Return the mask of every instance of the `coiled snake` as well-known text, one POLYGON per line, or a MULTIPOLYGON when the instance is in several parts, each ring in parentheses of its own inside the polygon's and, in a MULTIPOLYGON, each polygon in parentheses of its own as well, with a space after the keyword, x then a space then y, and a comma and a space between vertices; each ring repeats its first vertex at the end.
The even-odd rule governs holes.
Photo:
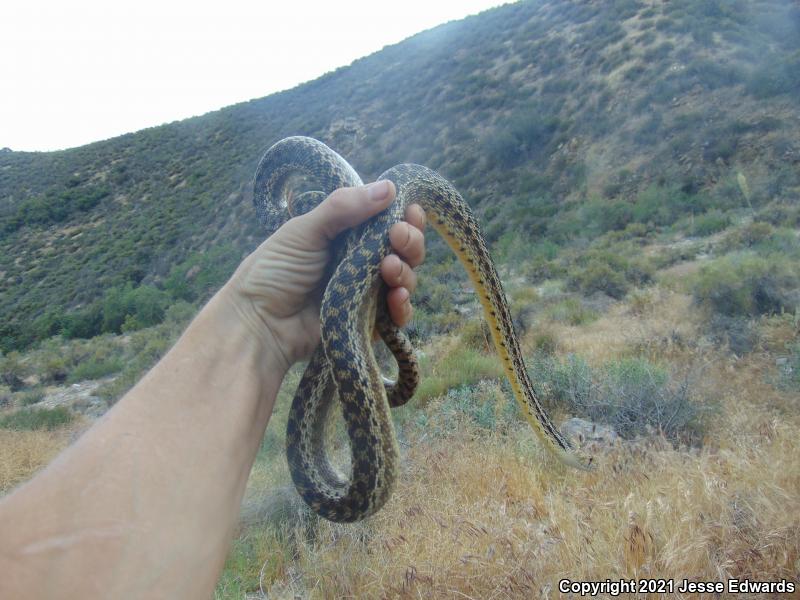
MULTIPOLYGON (((502 285, 471 210, 451 184, 435 172, 423 166, 403 163, 384 172, 379 179, 390 179, 398 191, 393 205, 366 223, 344 234, 335 244, 333 267, 321 304, 321 342, 309 362, 292 401, 287 428, 287 454, 292 480, 303 499, 318 515, 335 522, 354 522, 375 513, 389 499, 398 470, 398 448, 389 408, 404 404, 413 394, 420 376, 409 339, 390 321, 385 306, 385 287, 379 274, 380 261, 389 253, 388 229, 403 218, 406 205, 418 202, 424 209, 431 224, 458 257, 474 285, 515 396, 540 439, 564 462, 583 469, 591 463, 578 455, 551 422, 533 390, 514 331, 502 285), (351 475, 345 479, 330 463, 323 444, 330 408, 338 397, 350 442, 351 475), (372 334, 376 328, 398 362, 398 382, 390 383, 381 376, 372 348, 372 334)), ((260 219, 271 233, 290 217, 307 212, 338 187, 363 185, 357 173, 341 156, 316 139, 291 136, 273 145, 261 159, 254 181, 254 202, 260 219), (297 179, 305 179, 316 191, 296 193, 297 179)))

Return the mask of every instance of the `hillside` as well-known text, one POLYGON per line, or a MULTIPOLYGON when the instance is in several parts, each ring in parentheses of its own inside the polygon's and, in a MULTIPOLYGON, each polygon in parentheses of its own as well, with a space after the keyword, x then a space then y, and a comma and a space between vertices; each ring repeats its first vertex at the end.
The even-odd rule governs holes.
MULTIPOLYGON (((419 352, 421 383, 410 403, 392 412, 402 458, 397 491, 377 515, 357 524, 334 525, 306 511, 287 474, 285 435, 289 406, 303 369, 297 364, 284 381, 248 482, 238 530, 214 598, 555 598, 560 581, 646 580, 772 583, 800 587, 800 68, 800 6, 791 1, 558 1, 517 3, 432 29, 295 89, 198 117, 60 153, 0 153, 0 497, 28 479, 115 402, 169 349, 208 297, 261 238, 251 207, 251 178, 263 150, 285 135, 306 134, 322 139, 347 156, 367 181, 401 160, 425 163, 450 178, 474 207, 493 248, 529 374, 545 408, 564 432, 595 457, 592 473, 563 468, 546 453, 522 417, 494 352, 478 300, 451 255, 431 231, 409 332, 419 352)), ((346 469, 346 442, 338 418, 326 436, 334 460, 346 469)))
POLYGON ((664 228, 685 216, 747 207, 735 179, 738 172, 747 175, 752 209, 795 201, 799 190, 800 9, 786 2, 521 2, 437 27, 294 89, 205 115, 61 152, 42 153, 0 152, 0 311, 2 349, 20 348, 56 332, 80 336, 120 329, 125 319, 102 314, 103 297, 111 291, 151 306, 152 317, 129 323, 130 328, 153 323, 175 299, 202 300, 260 239, 250 203, 250 180, 262 151, 284 135, 305 134, 324 140, 349 159, 367 180, 400 161, 428 164, 452 180, 477 210, 493 243, 506 234, 531 236, 563 246, 636 221, 664 228), (184 275, 199 262, 202 275, 187 282, 184 275))

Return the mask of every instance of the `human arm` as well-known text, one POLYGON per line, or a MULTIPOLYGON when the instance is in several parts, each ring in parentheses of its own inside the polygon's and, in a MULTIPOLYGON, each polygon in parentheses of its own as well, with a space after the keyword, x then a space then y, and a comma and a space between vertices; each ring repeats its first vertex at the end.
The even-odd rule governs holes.
MULTIPOLYGON (((336 233, 365 219, 388 205, 394 194, 391 187, 385 197, 370 200, 364 187, 337 191, 315 210, 286 224, 244 261, 230 281, 205 306, 168 354, 98 422, 42 472, 0 502, 0 598, 210 598, 228 552, 247 478, 271 413, 278 388, 290 364, 308 355, 319 339, 318 284, 327 261, 329 241, 336 233)), ((389 233, 393 248, 404 258, 389 256, 382 264, 382 275, 390 286, 390 315, 401 325, 410 318, 409 296, 416 282, 411 268, 421 262, 424 253, 422 235, 424 216, 418 208, 406 212, 410 225, 399 224, 389 233)))

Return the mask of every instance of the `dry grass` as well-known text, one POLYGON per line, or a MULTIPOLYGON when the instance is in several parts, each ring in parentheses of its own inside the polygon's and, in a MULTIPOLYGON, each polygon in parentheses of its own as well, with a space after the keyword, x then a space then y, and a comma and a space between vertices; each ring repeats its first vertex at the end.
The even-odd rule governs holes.
POLYGON ((16 485, 28 479, 38 470, 45 465, 63 448, 67 445, 70 434, 63 430, 53 431, 40 430, 28 431, 19 431, 0 429, 0 495, 6 492, 16 485))
MULTIPOLYGON (((700 449, 674 448, 659 437, 624 445, 598 458, 598 469, 588 474, 566 469, 545 455, 528 428, 521 426, 503 434, 478 429, 465 420, 443 437, 425 435, 424 429, 411 430, 403 475, 389 504, 367 523, 343 526, 312 520, 311 530, 298 528, 276 548, 258 557, 267 567, 260 583, 270 598, 557 598, 559 579, 594 580, 645 577, 723 581, 729 578, 797 581, 800 570, 800 453, 798 397, 768 384, 775 357, 757 352, 741 359, 720 354, 698 342, 698 318, 685 295, 656 291, 630 305, 621 304, 584 328, 547 322, 548 331, 557 337, 560 351, 581 353, 595 363, 637 353, 653 355, 676 365, 704 364, 697 395, 719 402, 721 410, 700 449)), ((778 325, 769 330, 776 346, 794 339, 778 325)), ((436 410, 437 402, 430 402, 425 410, 436 410)))
POLYGON ((796 579, 800 562, 800 447, 795 433, 797 422, 783 422, 757 407, 743 402, 730 413, 717 443, 702 452, 678 451, 657 440, 603 457, 597 470, 588 474, 563 469, 542 458, 528 431, 522 428, 509 437, 479 436, 467 430, 432 444, 413 444, 408 467, 390 504, 366 525, 346 527, 320 523, 314 543, 300 543, 294 580, 277 580, 269 597, 360 598, 519 598, 556 596, 559 579, 588 580, 645 577, 723 581, 731 577, 765 580, 796 579))
POLYGON ((643 356, 662 359, 678 359, 684 352, 683 343, 698 337, 698 327, 699 315, 692 309, 690 296, 658 289, 647 291, 636 297, 635 304, 619 303, 611 307, 607 313, 591 323, 575 326, 553 321, 545 324, 547 332, 555 337, 560 352, 580 355, 593 365, 598 365, 623 356, 643 356))
MULTIPOLYGON (((796 325, 787 318, 774 318, 763 325, 763 350, 736 359, 699 343, 698 320, 686 295, 654 290, 619 304, 592 323, 575 328, 556 321, 544 323, 561 352, 576 352, 594 363, 642 353, 678 365, 704 364, 697 396, 715 400, 722 407, 700 449, 674 448, 658 438, 625 445, 597 458, 597 469, 589 474, 566 469, 547 456, 525 424, 498 432, 479 428, 466 418, 436 436, 422 427, 406 426, 404 468, 394 496, 383 510, 364 523, 341 526, 302 516, 288 490, 282 435, 294 374, 282 394, 261 456, 251 477, 245 503, 251 517, 235 542, 215 598, 260 598, 260 586, 273 598, 557 598, 559 579, 592 580, 644 577, 722 581, 728 578, 796 581, 800 572, 800 444, 797 394, 771 386, 775 353, 796 341, 796 325)), ((68 442, 70 431, 22 432, 0 430, 0 494, 32 475, 68 442)), ((426 374, 445 389, 467 372, 479 379, 500 372, 478 351, 464 350, 456 336, 440 337, 427 349, 426 374)), ((415 410, 435 414, 445 402, 431 388, 429 403, 415 410)))

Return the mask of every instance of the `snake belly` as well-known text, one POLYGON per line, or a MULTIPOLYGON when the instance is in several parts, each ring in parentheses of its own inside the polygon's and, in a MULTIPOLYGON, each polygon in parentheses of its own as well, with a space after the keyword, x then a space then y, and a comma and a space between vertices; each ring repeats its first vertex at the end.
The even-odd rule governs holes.
MULTIPOLYGON (((545 412, 533 388, 525 366, 502 285, 472 211, 452 185, 432 169, 412 164, 402 164, 389 169, 378 178, 392 180, 397 191, 395 201, 376 217, 346 233, 334 243, 332 269, 321 303, 321 342, 308 363, 292 401, 287 426, 287 457, 291 476, 299 494, 314 512, 334 522, 354 522, 376 513, 390 497, 399 469, 399 451, 389 408, 403 404, 413 395, 419 376, 411 343, 389 318, 385 303, 386 288, 379 274, 379 264, 390 251, 388 229, 403 218, 406 206, 417 202, 425 210, 427 219, 456 255, 467 272, 478 295, 498 353, 515 396, 527 418, 546 447, 566 464, 585 469, 591 466, 560 433, 545 412), (349 477, 343 476, 330 462, 323 442, 331 408, 338 398, 350 443, 351 469, 349 477), (399 364, 397 382, 384 381, 372 350, 372 331, 377 330, 399 364)), ((288 218, 308 211, 338 187, 362 185, 359 176, 343 158, 316 139, 296 136, 281 140, 265 152, 257 170, 254 185, 254 202, 261 221, 272 232, 288 218), (293 185, 297 179, 310 180, 317 190, 296 195, 293 185)))

